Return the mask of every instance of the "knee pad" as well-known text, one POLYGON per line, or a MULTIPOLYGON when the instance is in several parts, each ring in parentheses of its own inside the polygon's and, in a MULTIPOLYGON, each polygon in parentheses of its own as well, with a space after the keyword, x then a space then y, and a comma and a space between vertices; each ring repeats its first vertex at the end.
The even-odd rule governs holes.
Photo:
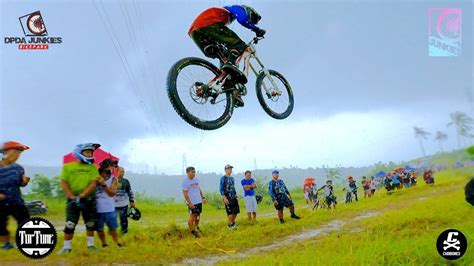
POLYGON ((90 231, 94 231, 95 229, 95 223, 94 221, 90 221, 85 224, 86 228, 86 230, 90 231))
POLYGON ((76 225, 77 224, 71 221, 67 221, 65 226, 64 233, 69 234, 70 234, 74 233, 76 225))

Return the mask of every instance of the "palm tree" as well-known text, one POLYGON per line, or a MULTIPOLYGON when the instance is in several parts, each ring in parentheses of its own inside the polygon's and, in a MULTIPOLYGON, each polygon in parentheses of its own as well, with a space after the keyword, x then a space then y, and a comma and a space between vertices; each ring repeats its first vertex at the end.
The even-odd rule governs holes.
POLYGON ((329 172, 328 170, 327 175, 329 180, 334 180, 332 181, 338 180, 342 178, 340 171, 337 169, 329 169, 329 172))
POLYGON ((426 140, 428 135, 430 135, 430 133, 426 131, 422 128, 414 126, 413 128, 415 132, 415 139, 416 137, 419 141, 419 142, 423 157, 425 157, 426 156, 425 152, 424 143, 423 145, 423 140, 426 140))
POLYGON ((447 124, 448 127, 452 125, 456 128, 457 136, 458 148, 461 149, 461 138, 464 137, 468 138, 472 138, 471 130, 473 129, 474 119, 469 116, 465 113, 458 111, 455 112, 450 114, 451 120, 452 121, 447 124))
POLYGON ((448 138, 448 135, 440 131, 437 131, 435 136, 435 140, 438 142, 440 150, 440 152, 443 152, 443 148, 442 143, 444 141, 448 138))

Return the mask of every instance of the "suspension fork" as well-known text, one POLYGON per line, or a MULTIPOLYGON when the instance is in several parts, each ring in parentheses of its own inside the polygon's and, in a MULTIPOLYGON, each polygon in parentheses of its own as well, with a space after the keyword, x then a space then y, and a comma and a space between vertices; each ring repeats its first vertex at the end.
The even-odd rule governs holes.
MULTIPOLYGON (((256 62, 260 65, 261 70, 270 81, 271 85, 272 85, 275 92, 279 95, 283 94, 282 93, 281 91, 267 69, 265 68, 263 64, 258 57, 255 52, 252 55, 256 62)), ((259 74, 253 65, 249 63, 249 65, 253 73, 257 76, 259 75, 259 74)), ((262 82, 262 85, 267 94, 270 95, 270 91, 267 87, 265 83, 266 82, 262 82)))

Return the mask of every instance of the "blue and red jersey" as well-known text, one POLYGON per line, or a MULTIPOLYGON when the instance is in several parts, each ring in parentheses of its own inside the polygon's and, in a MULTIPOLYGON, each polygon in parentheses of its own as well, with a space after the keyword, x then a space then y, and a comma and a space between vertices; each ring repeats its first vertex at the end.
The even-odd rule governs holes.
POLYGON ((218 8, 216 7, 207 9, 200 14, 196 18, 193 22, 188 32, 189 35, 196 30, 218 23, 224 23, 225 26, 236 20, 243 26, 254 31, 259 29, 255 24, 251 22, 248 15, 246 11, 242 6, 238 5, 234 5, 232 6, 227 6, 223 8, 218 8))

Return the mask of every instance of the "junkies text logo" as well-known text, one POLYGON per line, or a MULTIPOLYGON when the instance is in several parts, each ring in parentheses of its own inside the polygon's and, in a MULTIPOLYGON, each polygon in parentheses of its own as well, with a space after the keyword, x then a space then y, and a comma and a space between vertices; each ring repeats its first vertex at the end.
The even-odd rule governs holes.
POLYGON ((462 44, 461 34, 462 30, 462 12, 460 8, 429 8, 428 11, 429 56, 456 56, 461 55, 462 48, 461 44, 462 44))

